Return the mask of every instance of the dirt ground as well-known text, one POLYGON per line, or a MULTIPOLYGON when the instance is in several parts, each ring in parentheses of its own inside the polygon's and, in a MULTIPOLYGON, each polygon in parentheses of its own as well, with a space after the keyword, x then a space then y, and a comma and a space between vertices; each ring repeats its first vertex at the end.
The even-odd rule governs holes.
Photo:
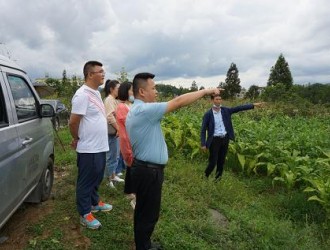
MULTIPOLYGON (((52 213, 54 207, 55 201, 53 196, 48 201, 38 204, 27 203, 23 203, 20 207, 0 230, 0 250, 16 250, 23 249, 29 245, 29 242, 32 238, 31 234, 29 234, 29 227, 32 225, 37 224, 39 220, 51 213, 52 213)), ((90 244, 89 238, 84 237, 81 233, 81 227, 77 224, 64 229, 64 237, 66 241, 72 243, 72 248, 81 249, 87 249, 90 244)), ((63 173, 55 172, 55 179, 53 188, 52 193, 56 193, 56 187, 61 178, 63 173)), ((40 237, 47 236, 48 232, 44 231, 40 237)))
POLYGON ((49 199, 49 201, 39 204, 31 204, 25 203, 20 207, 3 227, 0 232, 0 238, 5 241, 0 245, 0 249, 6 249, 10 250, 17 249, 22 249, 27 246, 29 240, 29 236, 27 232, 28 226, 36 223, 44 216, 52 211, 53 201, 49 199))

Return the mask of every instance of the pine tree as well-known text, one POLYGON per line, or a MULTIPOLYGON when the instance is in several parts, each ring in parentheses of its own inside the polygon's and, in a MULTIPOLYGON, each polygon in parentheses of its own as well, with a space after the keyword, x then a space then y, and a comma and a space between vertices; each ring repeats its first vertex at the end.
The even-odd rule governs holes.
POLYGON ((293 80, 289 67, 289 65, 282 54, 281 53, 277 60, 275 65, 271 67, 269 78, 267 84, 267 86, 274 86, 280 83, 282 83, 286 88, 287 89, 291 88, 293 84, 293 80))
POLYGON ((190 88, 190 91, 197 91, 198 90, 198 86, 196 82, 197 81, 193 81, 190 88))
POLYGON ((128 74, 125 69, 125 67, 122 67, 120 72, 118 72, 116 73, 117 77, 117 80, 121 83, 128 81, 128 74))
POLYGON ((259 87, 255 85, 251 85, 247 92, 246 91, 245 98, 248 98, 252 100, 256 99, 259 96, 260 92, 259 87))
POLYGON ((58 93, 60 96, 64 94, 64 93, 68 93, 70 88, 70 82, 68 78, 67 77, 67 73, 65 69, 64 68, 62 75, 62 77, 61 86, 59 86, 58 93))
POLYGON ((239 72, 237 68, 235 63, 231 63, 231 64, 227 72, 227 76, 223 85, 224 90, 225 89, 223 93, 223 98, 225 99, 229 98, 233 98, 238 94, 240 93, 241 89, 239 76, 239 72))

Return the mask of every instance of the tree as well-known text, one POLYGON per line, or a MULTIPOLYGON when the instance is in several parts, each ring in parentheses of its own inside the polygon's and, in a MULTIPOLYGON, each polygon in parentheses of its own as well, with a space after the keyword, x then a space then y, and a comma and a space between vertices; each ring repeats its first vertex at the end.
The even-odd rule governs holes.
POLYGON ((316 104, 323 104, 327 103, 330 104, 330 84, 326 84, 314 83, 315 84, 299 85, 293 85, 294 92, 296 93, 303 98, 309 100, 311 103, 316 104))
POLYGON ((279 83, 275 85, 267 86, 262 94, 262 99, 266 101, 272 101, 270 102, 281 101, 286 102, 292 99, 292 95, 294 94, 292 88, 288 90, 284 84, 283 83, 279 83))
POLYGON ((179 85, 178 94, 179 95, 186 94, 184 93, 189 93, 189 89, 185 88, 182 87, 184 86, 179 85))
POLYGON ((70 82, 69 87, 69 88, 68 92, 69 96, 73 96, 77 89, 82 85, 79 78, 78 79, 76 75, 73 75, 70 82))
POLYGON ((60 88, 59 95, 62 95, 62 93, 67 93, 67 91, 69 88, 69 80, 68 80, 66 71, 64 68, 62 75, 62 83, 61 81, 62 85, 61 83, 62 86, 60 88))
POLYGON ((190 88, 191 93, 193 91, 197 91, 198 89, 198 87, 196 81, 193 81, 190 88))
POLYGON ((219 81, 218 88, 224 88, 225 83, 221 81, 220 83, 219 81))
POLYGON ((125 69, 125 67, 122 67, 120 72, 118 72, 116 73, 117 77, 117 80, 121 83, 126 82, 124 81, 128 81, 128 74, 125 69))
POLYGON ((229 98, 233 98, 238 94, 240 93, 241 89, 239 76, 239 72, 237 68, 235 63, 231 63, 231 64, 227 72, 227 76, 225 80, 225 83, 221 86, 222 84, 219 85, 225 89, 223 93, 223 98, 225 99, 229 98))
POLYGON ((259 87, 255 85, 251 85, 247 92, 246 91, 245 98, 248 98, 252 100, 256 99, 259 95, 260 94, 259 87))
POLYGON ((287 89, 291 88, 293 84, 293 81, 291 73, 289 67, 289 65, 282 54, 280 54, 274 66, 272 66, 267 84, 267 86, 273 86, 282 83, 285 87, 287 89))
POLYGON ((161 95, 163 97, 172 97, 178 95, 179 91, 179 89, 174 86, 165 84, 156 84, 156 88, 160 96, 161 95))
POLYGON ((60 81, 59 79, 51 78, 46 78, 45 83, 49 86, 53 88, 57 91, 58 86, 60 85, 60 81))

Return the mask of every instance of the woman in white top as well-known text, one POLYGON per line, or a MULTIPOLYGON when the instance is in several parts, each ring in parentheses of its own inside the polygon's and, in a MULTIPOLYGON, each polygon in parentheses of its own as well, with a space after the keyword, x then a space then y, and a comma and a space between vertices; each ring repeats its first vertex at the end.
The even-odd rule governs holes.
POLYGON ((117 80, 107 80, 104 89, 106 98, 104 99, 104 103, 105 109, 108 125, 108 135, 109 151, 107 152, 106 163, 106 169, 105 174, 109 181, 109 186, 114 188, 113 181, 124 182, 124 180, 115 175, 116 167, 117 169, 119 155, 118 138, 118 126, 116 121, 115 114, 117 108, 118 102, 117 98, 118 94, 118 89, 120 85, 117 80))

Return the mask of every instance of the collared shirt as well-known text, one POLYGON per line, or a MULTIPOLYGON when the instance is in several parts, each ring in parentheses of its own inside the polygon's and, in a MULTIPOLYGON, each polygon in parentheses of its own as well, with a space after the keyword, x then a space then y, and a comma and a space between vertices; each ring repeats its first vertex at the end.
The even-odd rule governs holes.
POLYGON ((162 132, 160 123, 166 111, 167 106, 167 102, 157 103, 146 103, 136 98, 127 116, 126 121, 126 129, 128 133, 132 148, 134 157, 139 160, 150 162, 158 164, 166 164, 168 160, 168 155, 167 146, 162 132))
POLYGON ((220 109, 219 111, 211 110, 213 111, 214 121, 215 121, 214 136, 223 136, 227 133, 224 125, 222 116, 221 111, 220 109))

